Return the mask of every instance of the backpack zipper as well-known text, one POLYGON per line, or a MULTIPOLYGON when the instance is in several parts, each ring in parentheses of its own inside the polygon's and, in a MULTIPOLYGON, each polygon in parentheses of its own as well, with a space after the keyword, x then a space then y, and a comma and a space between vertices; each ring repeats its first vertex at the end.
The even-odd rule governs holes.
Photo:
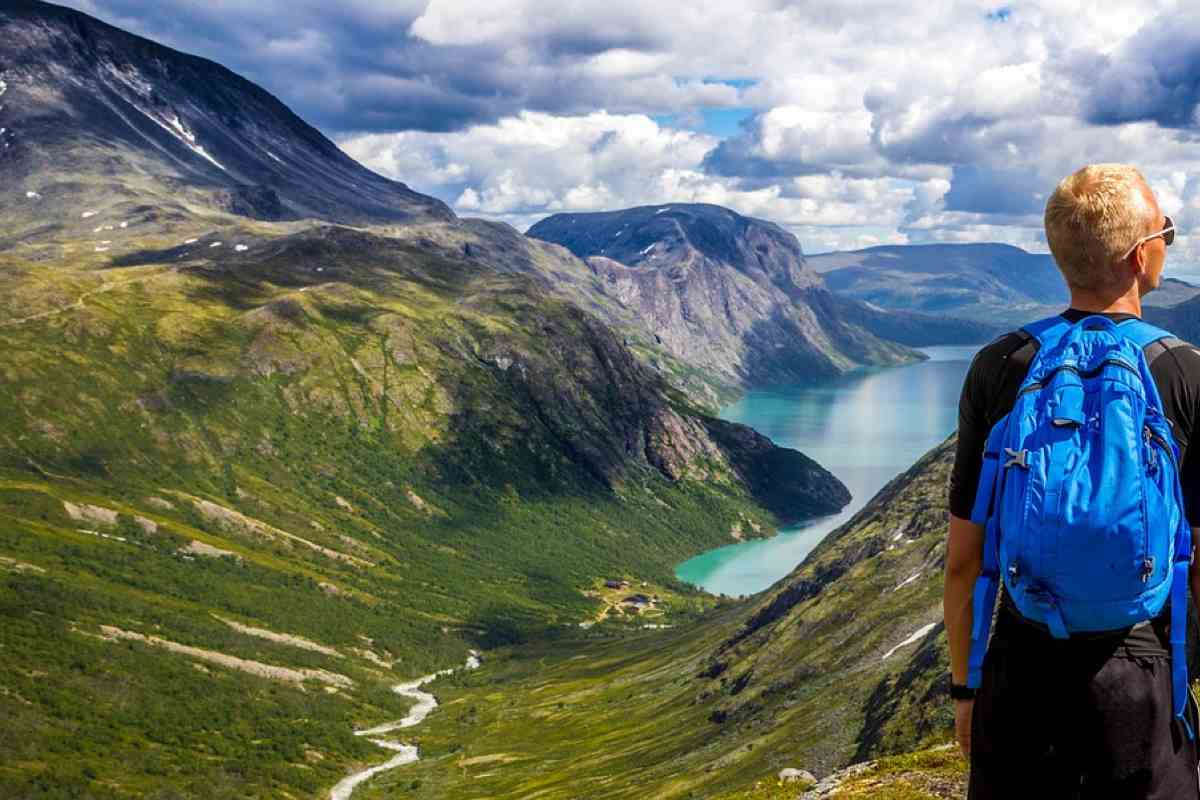
POLYGON ((1167 454, 1173 465, 1175 464, 1175 458, 1174 453, 1169 443, 1156 433, 1155 433, 1146 425, 1147 434, 1149 439, 1160 444, 1167 454))
MULTIPOLYGON (((1159 444, 1167 454, 1172 464, 1176 466, 1174 453, 1167 441, 1160 436, 1147 424, 1143 424, 1143 430, 1144 438, 1147 444, 1151 462, 1155 470, 1158 470, 1157 456, 1154 448, 1148 446, 1152 442, 1159 444)), ((1149 555, 1149 533, 1146 529, 1144 553, 1146 553, 1141 574, 1141 578, 1144 583, 1149 581, 1153 574, 1155 565, 1155 558, 1149 555)))

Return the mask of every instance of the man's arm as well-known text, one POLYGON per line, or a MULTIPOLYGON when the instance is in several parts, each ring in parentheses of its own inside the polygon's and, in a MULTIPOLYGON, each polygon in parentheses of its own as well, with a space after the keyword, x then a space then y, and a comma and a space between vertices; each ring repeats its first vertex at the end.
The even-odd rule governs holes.
POLYGON ((1196 608, 1198 615, 1200 615, 1200 559, 1197 558, 1196 547, 1198 534, 1200 534, 1200 527, 1191 527, 1193 547, 1191 564, 1189 568, 1189 581, 1193 606, 1196 608))
MULTIPOLYGON (((984 526, 951 514, 945 564, 944 593, 944 621, 950 652, 952 680, 957 684, 967 683, 970 639, 973 620, 973 592, 976 579, 981 572, 984 537, 984 526)), ((1193 561, 1192 587, 1200 586, 1196 579, 1200 574, 1193 561)))

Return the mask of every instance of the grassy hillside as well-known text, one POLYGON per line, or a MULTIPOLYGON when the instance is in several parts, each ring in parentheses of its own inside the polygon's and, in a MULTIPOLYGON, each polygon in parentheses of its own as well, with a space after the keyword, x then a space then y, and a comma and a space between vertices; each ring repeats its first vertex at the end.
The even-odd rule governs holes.
MULTIPOLYGON (((944 681, 948 656, 940 623, 941 567, 945 533, 945 486, 953 450, 951 438, 891 482, 854 517, 835 531, 790 575, 751 599, 721 605, 696 622, 613 641, 560 642, 551 647, 528 646, 495 654, 483 671, 457 674, 431 685, 445 707, 410 736, 422 749, 421 762, 379 777, 365 788, 363 797, 570 798, 585 795, 597 798, 703 798, 766 789, 783 767, 806 769, 821 779, 854 762, 883 755, 898 755, 951 740, 953 708, 944 681)), ((940 764, 910 771, 961 775, 962 764, 940 764)), ((937 797, 918 793, 894 797, 937 797)))
POLYGON ((853 518, 830 534, 790 575, 750 599, 719 604, 700 619, 665 630, 642 631, 618 640, 591 637, 499 651, 477 672, 456 674, 430 686, 444 706, 406 739, 421 746, 422 761, 381 776, 364 788, 363 798, 715 798, 719 800, 850 800, 924 800, 963 797, 966 763, 953 746, 953 705, 948 696, 948 651, 940 616, 946 524, 945 488, 954 448, 953 436, 888 484, 853 518), (779 781, 784 768, 806 770, 821 780, 816 787, 779 781))
POLYGON ((399 717, 406 703, 388 691, 389 684, 461 662, 469 649, 549 637, 605 611, 596 582, 616 575, 650 582, 663 625, 692 616, 709 603, 671 575, 677 561, 730 540, 732 529, 772 531, 779 519, 841 507, 845 488, 800 453, 778 450, 749 430, 707 418, 672 396, 605 327, 572 305, 546 297, 522 277, 468 270, 411 245, 341 228, 255 227, 215 231, 192 246, 147 238, 114 266, 83 243, 65 243, 66 264, 0 257, 0 505, 0 777, 3 797, 306 797, 321 793, 355 763, 378 761, 379 748, 351 735, 354 726, 399 717), (776 468, 802 477, 781 489, 763 471, 776 468))

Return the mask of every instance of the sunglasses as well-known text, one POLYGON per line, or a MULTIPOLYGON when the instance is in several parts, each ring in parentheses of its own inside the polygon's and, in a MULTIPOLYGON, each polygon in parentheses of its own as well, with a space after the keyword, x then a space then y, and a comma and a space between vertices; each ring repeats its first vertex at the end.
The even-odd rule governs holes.
POLYGON ((1140 245, 1161 235, 1166 246, 1170 246, 1173 242, 1175 237, 1175 229, 1172 221, 1169 216, 1164 216, 1164 225, 1161 230, 1143 237, 1137 240, 1122 257, 1122 261, 1126 258, 1140 245))

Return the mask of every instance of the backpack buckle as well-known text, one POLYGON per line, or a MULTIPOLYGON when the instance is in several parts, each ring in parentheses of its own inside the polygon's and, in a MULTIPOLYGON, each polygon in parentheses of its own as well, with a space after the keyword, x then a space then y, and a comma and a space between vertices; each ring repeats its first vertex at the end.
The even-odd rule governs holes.
POLYGON ((1027 457, 1028 451, 1027 449, 1016 450, 1004 447, 1005 455, 1009 457, 1004 463, 1002 467, 1007 468, 1011 466, 1019 466, 1023 468, 1028 469, 1027 457))

